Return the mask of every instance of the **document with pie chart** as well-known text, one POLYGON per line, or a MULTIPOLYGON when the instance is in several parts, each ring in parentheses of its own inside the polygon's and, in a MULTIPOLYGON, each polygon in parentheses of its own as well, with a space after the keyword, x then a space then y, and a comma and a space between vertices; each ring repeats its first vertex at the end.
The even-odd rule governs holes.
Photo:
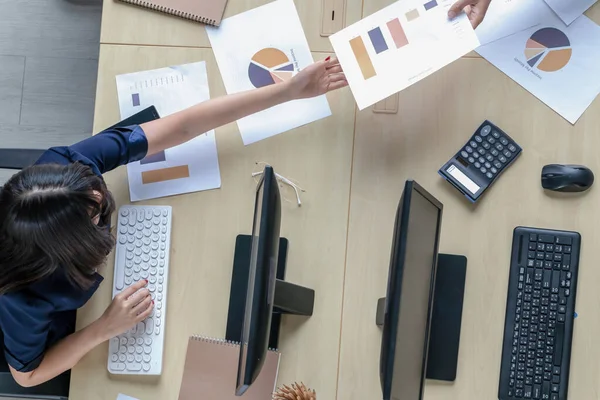
MULTIPOLYGON (((277 0, 265 5, 223 20, 219 28, 207 27, 208 35, 228 94, 231 94, 282 83, 290 80, 301 70, 314 62, 293 0, 277 0)), ((236 121, 245 146, 332 115, 326 96, 320 96, 316 98, 291 101, 236 121)))
POLYGON ((600 52, 597 47, 600 42, 600 27, 585 16, 581 16, 568 26, 564 24, 558 16, 551 14, 541 24, 529 29, 480 47, 475 51, 571 123, 574 125, 600 92, 600 52))

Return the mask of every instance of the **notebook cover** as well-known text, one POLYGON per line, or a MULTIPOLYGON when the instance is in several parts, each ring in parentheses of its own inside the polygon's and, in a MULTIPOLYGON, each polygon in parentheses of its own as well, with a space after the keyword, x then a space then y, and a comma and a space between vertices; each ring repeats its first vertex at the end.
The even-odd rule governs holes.
POLYGON ((227 0, 119 0, 119 1, 133 4, 165 13, 181 17, 187 19, 212 25, 218 26, 222 19, 227 2, 227 0))
MULTIPOLYGON (((234 343, 216 339, 200 337, 191 337, 189 340, 182 382, 179 395, 179 400, 240 400, 235 395, 240 346, 234 343)), ((243 400, 267 400, 271 399, 275 390, 279 366, 280 354, 274 351, 269 351, 260 375, 243 396, 243 400)))

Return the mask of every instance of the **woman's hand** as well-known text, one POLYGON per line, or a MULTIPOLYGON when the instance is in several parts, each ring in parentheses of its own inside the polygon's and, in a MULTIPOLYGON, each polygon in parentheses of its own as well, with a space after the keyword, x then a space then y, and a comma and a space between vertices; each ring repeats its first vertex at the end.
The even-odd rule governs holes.
POLYGON ((115 297, 110 305, 100 319, 100 326, 102 327, 104 339, 107 340, 125 332, 135 326, 137 323, 142 321, 150 315, 154 307, 154 303, 150 296, 150 292, 144 287, 148 284, 146 280, 141 280, 130 286, 117 295, 115 297))
POLYGON ((347 81, 341 66, 336 58, 327 57, 326 59, 312 64, 302 70, 289 81, 291 93, 294 99, 298 99, 309 98, 319 96, 348 85, 347 81))
POLYGON ((473 27, 473 29, 477 28, 484 18, 491 2, 491 0, 459 0, 451 6, 448 15, 450 19, 454 19, 460 12, 464 10, 468 17, 473 27))

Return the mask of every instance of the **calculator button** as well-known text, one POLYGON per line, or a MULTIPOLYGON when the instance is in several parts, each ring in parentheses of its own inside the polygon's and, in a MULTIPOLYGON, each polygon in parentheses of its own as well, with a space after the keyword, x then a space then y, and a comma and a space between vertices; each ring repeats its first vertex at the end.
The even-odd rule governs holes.
POLYGON ((498 161, 495 161, 493 165, 498 169, 501 169, 502 167, 502 163, 498 161))
POLYGON ((483 165, 487 168, 490 169, 491 168, 491 164, 488 162, 487 162, 483 165))
POLYGON ((480 168, 481 166, 482 165, 478 162, 475 162, 474 165, 476 168, 480 168))
POLYGON ((482 143, 483 148, 487 149, 485 150, 490 149, 491 145, 486 141, 482 143))
POLYGON ((475 136, 475 138, 474 138, 477 143, 480 143, 484 140, 479 136, 475 136))
POLYGON ((505 147, 501 144, 499 143, 498 142, 495 146, 498 151, 502 151, 504 148, 505 147))
POLYGON ((513 144, 509 144, 508 147, 508 149, 512 152, 516 152, 517 149, 516 148, 513 144))
POLYGON ((487 138, 487 141, 491 144, 497 143, 496 142, 496 140, 492 137, 491 136, 487 138))
POLYGON ((490 170, 493 174, 495 174, 499 171, 494 167, 491 167, 490 170))
POLYGON ((466 146, 465 149, 468 153, 472 153, 473 151, 473 150, 470 146, 466 146))
POLYGON ((495 149, 493 149, 489 152, 495 157, 498 156, 499 152, 495 149))
POLYGON ((481 136, 485 137, 486 136, 491 132, 491 126, 489 125, 487 125, 483 127, 480 132, 481 136))
POLYGON ((491 154, 487 154, 485 158, 488 160, 486 161, 492 162, 494 158, 491 154))
POLYGON ((481 148, 478 149, 479 154, 484 155, 486 153, 485 149, 481 148))
POLYGON ((475 141, 470 141, 469 145, 474 149, 476 149, 478 147, 477 143, 473 142, 475 141))
POLYGON ((497 131, 493 131, 492 134, 493 137, 498 138, 500 137, 500 135, 497 131))
POLYGON ((510 158, 512 155, 513 154, 509 151, 507 150, 506 149, 503 153, 505 157, 510 158))
POLYGON ((499 139, 502 144, 502 145, 507 146, 509 142, 508 141, 505 137, 502 137, 499 139))
POLYGON ((473 164, 475 161, 476 160, 472 157, 469 157, 468 159, 469 163, 473 164))
POLYGON ((506 163, 507 159, 503 156, 501 155, 498 159, 500 162, 505 163, 506 163))
POLYGON ((487 169, 484 167, 482 167, 481 166, 480 171, 485 174, 486 172, 487 174, 487 169))
POLYGON ((494 178, 493 177, 493 174, 491 172, 487 172, 486 177, 490 179, 494 178))
POLYGON ((478 160, 480 164, 481 164, 485 163, 485 159, 482 157, 481 156, 478 160))
POLYGON ((469 154, 465 151, 464 150, 460 153, 463 158, 467 159, 469 156, 469 154))

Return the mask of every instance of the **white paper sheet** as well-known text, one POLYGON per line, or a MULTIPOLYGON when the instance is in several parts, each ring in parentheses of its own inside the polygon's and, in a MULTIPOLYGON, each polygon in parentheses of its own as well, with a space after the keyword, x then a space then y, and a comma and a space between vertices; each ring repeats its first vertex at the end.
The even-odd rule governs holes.
POLYGON ((119 393, 116 400, 139 400, 133 397, 129 396, 119 393))
MULTIPOLYGON (((278 0, 268 4, 223 20, 218 28, 206 27, 208 34, 227 92, 231 94, 272 84, 279 80, 291 79, 297 72, 314 62, 293 0, 278 0)), ((325 95, 312 99, 298 100, 279 105, 239 120, 237 122, 244 144, 247 145, 332 115, 325 95)))
POLYGON ((594 4, 595 4, 597 0, 545 0, 546 2, 554 11, 561 19, 565 24, 569 25, 585 12, 588 9, 594 4))
POLYGON ((447 13, 454 0, 402 0, 389 6, 331 36, 330 40, 343 68, 358 106, 361 110, 419 81, 476 48, 480 44, 465 13, 452 20, 448 20, 447 13))
MULTIPOLYGON (((131 201, 136 201, 218 188, 222 186, 214 130, 183 144, 166 150, 165 152, 128 165, 128 173, 131 201), (153 177, 151 171, 160 171, 162 176, 153 177)), ((116 76, 121 118, 126 118, 152 105, 155 106, 160 116, 164 117, 210 99, 205 61, 195 63, 116 76)))
POLYGON ((600 92, 600 52, 597 47, 600 42, 600 27, 583 15, 568 27, 554 14, 540 25, 481 47, 476 51, 483 57, 570 122, 574 124, 600 92))
POLYGON ((484 45, 537 25, 548 18, 553 12, 544 0, 493 0, 490 4, 489 8, 483 21, 475 31, 480 41, 481 45, 484 45))

